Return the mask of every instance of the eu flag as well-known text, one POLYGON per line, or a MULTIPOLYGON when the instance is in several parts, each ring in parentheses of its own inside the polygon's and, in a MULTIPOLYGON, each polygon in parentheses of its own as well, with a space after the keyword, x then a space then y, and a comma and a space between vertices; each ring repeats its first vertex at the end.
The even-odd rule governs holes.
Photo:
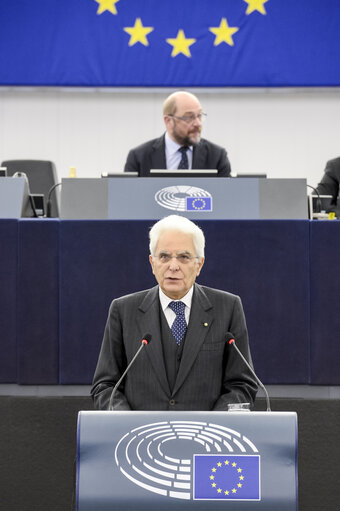
POLYGON ((340 53, 340 0, 82 0, 0 0, 0 85, 113 86, 221 87, 230 86, 340 86, 340 68, 338 64, 340 53))
POLYGON ((256 455, 194 455, 194 499, 216 500, 261 500, 260 489, 260 457, 256 455))
POLYGON ((212 211, 212 198, 210 197, 186 197, 186 210, 189 211, 212 211))

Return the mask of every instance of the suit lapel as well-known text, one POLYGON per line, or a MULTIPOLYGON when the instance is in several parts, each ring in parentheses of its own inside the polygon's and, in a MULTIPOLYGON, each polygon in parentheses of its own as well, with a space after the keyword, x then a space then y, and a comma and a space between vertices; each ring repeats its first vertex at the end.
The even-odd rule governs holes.
POLYGON ((209 300, 202 289, 198 284, 195 284, 189 323, 184 345, 182 358, 180 366, 173 391, 173 395, 175 394, 183 383, 190 372, 200 349, 206 338, 206 336, 211 327, 214 318, 213 315, 213 308, 209 300))
POLYGON ((157 139, 154 143, 152 149, 150 160, 150 169, 166 169, 165 145, 165 143, 164 134, 163 136, 157 139))
POLYGON ((202 140, 198 145, 194 147, 193 152, 193 157, 192 168, 195 169, 205 169, 207 168, 206 159, 206 149, 202 142, 202 140))
POLYGON ((152 335, 152 339, 146 350, 147 355, 151 364, 164 391, 170 396, 170 390, 166 374, 166 370, 164 362, 161 338, 160 315, 158 293, 158 286, 157 286, 149 290, 144 299, 139 307, 139 317, 138 321, 142 334, 149 333, 152 335))

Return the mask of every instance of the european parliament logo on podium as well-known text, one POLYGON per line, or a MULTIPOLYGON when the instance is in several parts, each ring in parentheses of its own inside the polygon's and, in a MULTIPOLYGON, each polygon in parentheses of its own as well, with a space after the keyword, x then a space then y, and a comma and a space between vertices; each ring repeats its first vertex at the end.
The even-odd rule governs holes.
POLYGON ((115 461, 121 473, 133 483, 147 491, 168 497, 190 500, 261 500, 260 481, 260 455, 254 443, 239 432, 219 424, 196 421, 172 420, 148 424, 132 429, 119 440, 115 450, 115 461))

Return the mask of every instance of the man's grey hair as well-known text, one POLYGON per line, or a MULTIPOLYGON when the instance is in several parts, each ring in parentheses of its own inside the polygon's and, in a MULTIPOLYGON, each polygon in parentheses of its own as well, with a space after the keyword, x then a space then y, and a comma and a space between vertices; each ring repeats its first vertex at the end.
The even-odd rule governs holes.
POLYGON ((157 243, 161 234, 165 231, 178 231, 182 233, 191 235, 192 237, 197 257, 204 258, 205 238, 202 229, 189 219, 178 215, 171 215, 166 217, 165 217, 154 224, 150 230, 149 235, 150 242, 149 246, 151 255, 154 256, 157 243))

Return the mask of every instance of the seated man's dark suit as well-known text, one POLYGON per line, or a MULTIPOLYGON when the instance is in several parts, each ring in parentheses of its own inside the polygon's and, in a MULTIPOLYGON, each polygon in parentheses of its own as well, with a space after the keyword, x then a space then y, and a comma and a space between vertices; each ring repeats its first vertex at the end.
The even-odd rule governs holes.
POLYGON ((317 187, 319 194, 324 195, 332 195, 335 201, 339 194, 340 172, 340 156, 327 162, 323 177, 321 181, 317 187))
POLYGON ((152 340, 141 352, 116 393, 112 406, 116 410, 227 410, 228 403, 245 402, 253 403, 257 390, 257 385, 255 379, 233 347, 226 342, 226 332, 231 332, 244 356, 251 363, 246 325, 242 305, 239 297, 226 292, 194 284, 193 298, 187 332, 181 346, 177 346, 160 305, 158 286, 114 300, 111 305, 91 392, 97 409, 107 409, 111 393, 114 386, 141 344, 141 340, 146 333, 152 334, 152 340))
MULTIPOLYGON (((126 163, 124 169, 125 172, 133 171, 138 172, 141 177, 150 176, 150 169, 166 169, 165 142, 164 135, 159 138, 147 142, 129 151, 126 163)), ((230 164, 225 149, 202 138, 199 143, 193 148, 193 154, 192 169, 218 169, 218 177, 228 177, 230 174, 230 164)))

